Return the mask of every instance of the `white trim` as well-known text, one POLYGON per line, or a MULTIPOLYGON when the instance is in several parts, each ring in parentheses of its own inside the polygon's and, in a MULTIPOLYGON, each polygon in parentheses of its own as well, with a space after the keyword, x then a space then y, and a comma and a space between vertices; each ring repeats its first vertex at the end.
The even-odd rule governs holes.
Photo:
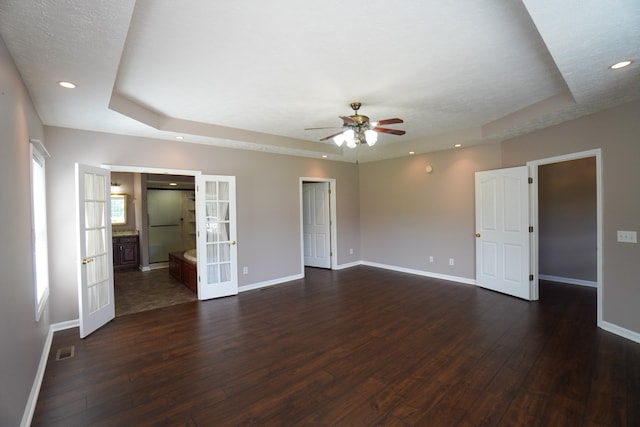
POLYGON ((48 263, 49 252, 47 218, 46 175, 46 157, 50 157, 49 153, 39 140, 32 139, 30 146, 30 191, 31 225, 32 265, 34 281, 35 311, 35 319, 38 323, 47 305, 50 293, 50 269, 48 263), (36 228, 36 205, 34 188, 37 186, 42 191, 43 195, 41 202, 42 204, 41 208, 44 213, 44 224, 40 224, 44 230, 39 240, 36 228), (39 165, 42 175, 42 188, 38 185, 41 183, 34 180, 34 161, 39 165), (46 253, 40 255, 45 255, 43 259, 39 259, 38 252, 43 246, 46 253), (39 289, 44 289, 41 298, 39 298, 39 289), (46 273, 41 270, 41 274, 38 274, 39 269, 45 269, 46 273))
POLYGON ((362 261, 361 264, 367 266, 380 268, 394 271, 412 274, 422 276, 433 278, 440 279, 463 284, 476 285, 475 279, 472 279, 455 276, 444 275, 439 273, 435 273, 431 272, 401 267, 365 261, 362 261))
POLYGON ((42 352, 32 387, 28 398, 20 425, 22 427, 27 427, 31 425, 39 394, 44 376, 53 338, 54 332, 79 326, 79 319, 55 324, 51 324, 43 346, 42 352))
POLYGON ((614 334, 638 343, 640 343, 640 333, 635 332, 614 324, 605 321, 601 321, 603 322, 598 326, 607 331, 614 334))
POLYGON ((51 156, 50 154, 40 139, 32 138, 30 138, 30 142, 39 152, 43 157, 50 158, 51 156))
POLYGON ((53 324, 50 326, 54 333, 55 332, 60 331, 77 327, 79 327, 79 319, 74 319, 72 320, 53 324))
POLYGON ((538 274, 538 244, 539 240, 538 205, 538 167, 543 165, 586 158, 595 157, 596 167, 596 188, 597 200, 596 204, 597 226, 597 280, 596 284, 597 292, 597 326, 603 328, 602 310, 603 266, 603 195, 602 174, 603 176, 602 161, 602 151, 600 148, 591 150, 531 161, 527 162, 533 182, 531 192, 531 219, 534 230, 531 237, 531 259, 532 273, 534 277, 532 284, 532 288, 536 297, 539 295, 538 274))
POLYGON ((341 264, 335 267, 336 270, 340 270, 358 266, 362 265, 362 261, 356 261, 354 262, 353 262, 345 264, 341 264))
POLYGON ((152 174, 184 175, 185 176, 197 176, 202 174, 202 172, 197 170, 191 170, 171 169, 148 167, 126 166, 122 165, 118 165, 102 164, 101 167, 109 170, 113 172, 147 173, 152 174))
POLYGON ((271 286, 281 284, 287 282, 304 278, 304 274, 298 274, 294 275, 257 283, 241 286, 238 289, 239 293, 271 286))
POLYGON ((555 282, 563 283, 572 285, 576 285, 590 287, 597 288, 597 282, 580 279, 569 278, 540 274, 539 275, 539 280, 545 280, 555 282))
POLYGON ((304 278, 304 270, 305 266, 304 257, 304 228, 303 219, 304 215, 303 196, 303 186, 304 182, 328 182, 330 189, 330 218, 331 224, 330 229, 331 249, 331 269, 333 270, 337 269, 337 225, 336 202, 336 179, 330 178, 299 177, 299 192, 300 214, 300 245, 301 269, 304 278))
POLYGON ((169 263, 167 262, 157 262, 159 263, 154 263, 151 265, 144 267, 140 267, 141 272, 142 271, 149 271, 162 269, 169 268, 169 263))

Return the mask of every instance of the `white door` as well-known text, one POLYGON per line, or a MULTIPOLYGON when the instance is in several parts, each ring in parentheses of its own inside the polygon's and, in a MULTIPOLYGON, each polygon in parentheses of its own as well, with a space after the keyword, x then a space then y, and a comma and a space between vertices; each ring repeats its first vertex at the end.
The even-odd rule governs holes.
POLYGON ((330 188, 328 182, 319 182, 315 183, 303 183, 303 231, 304 253, 304 266, 330 268, 331 266, 330 250, 331 246, 330 237, 330 188))
POLYGON ((475 173, 476 244, 476 284, 482 287, 529 300, 531 299, 529 275, 530 275, 529 240, 529 187, 527 166, 480 172, 475 173))
POLYGON ((235 176, 216 176, 198 175, 196 179, 196 214, 197 248, 198 298, 202 300, 238 294, 237 263, 236 226, 235 176))
POLYGON ((76 163, 76 182, 78 269, 78 290, 80 333, 82 339, 114 318, 115 314, 112 245, 110 214, 110 171, 101 168, 82 165, 76 163))

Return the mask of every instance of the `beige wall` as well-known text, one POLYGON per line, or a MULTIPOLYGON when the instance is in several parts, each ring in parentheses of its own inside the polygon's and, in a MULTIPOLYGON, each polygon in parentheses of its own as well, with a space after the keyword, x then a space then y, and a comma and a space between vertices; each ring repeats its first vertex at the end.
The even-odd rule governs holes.
POLYGON ((2 246, 0 260, 0 378, 0 426, 16 426, 20 423, 35 376, 49 326, 49 308, 45 309, 39 322, 35 322, 35 304, 31 231, 30 138, 43 139, 42 125, 3 41, 0 38, 0 128, 1 132, 0 151, 0 180, 2 187, 0 194, 0 239, 2 246))
POLYGON ((603 161, 603 299, 603 320, 636 333, 640 333, 640 315, 636 307, 640 298, 640 286, 637 279, 640 275, 640 244, 616 243, 616 230, 640 230, 640 194, 637 189, 640 178, 640 169, 637 165, 640 155, 640 103, 636 102, 496 144, 483 145, 459 150, 451 150, 384 161, 360 164, 360 177, 362 261, 473 280, 475 276, 474 209, 474 171, 524 165, 530 161, 601 148, 603 161), (434 166, 431 175, 424 172, 427 164, 434 166), (449 266, 447 260, 455 258, 455 266, 449 266), (428 263, 428 256, 434 256, 434 263, 428 263))
POLYGON ((502 153, 505 166, 521 165, 529 161, 600 148, 602 149, 603 189, 603 249, 603 281, 602 286, 603 320, 640 334, 640 314, 637 308, 640 297, 640 244, 617 243, 615 230, 631 230, 640 231, 640 193, 637 188, 640 181, 640 169, 637 165, 640 155, 640 102, 635 102, 516 138, 504 143, 502 153))
POLYGON ((50 208, 52 222, 56 224, 50 231, 52 290, 52 321, 59 322, 78 318, 77 305, 74 182, 74 163, 78 162, 93 165, 110 164, 124 166, 147 167, 201 171, 205 174, 236 175, 238 235, 238 260, 239 272, 246 265, 249 269, 249 275, 239 275, 240 286, 281 279, 301 274, 300 177, 336 178, 338 264, 348 264, 360 260, 358 181, 357 165, 348 163, 221 148, 187 143, 115 135, 58 128, 45 127, 47 143, 52 156, 48 164, 47 178, 56 201, 50 208), (349 248, 354 248, 354 254, 349 254, 349 248))
POLYGON ((501 168, 501 149, 499 144, 489 144, 481 146, 436 152, 390 160, 360 164, 360 177, 362 260, 369 262, 462 278, 471 279, 475 278, 475 237, 474 176, 476 171, 501 168), (426 165, 431 165, 434 170, 430 173, 426 172, 426 165), (449 258, 454 258, 454 266, 449 265, 449 258), (434 263, 429 262, 429 256, 434 256, 434 263))

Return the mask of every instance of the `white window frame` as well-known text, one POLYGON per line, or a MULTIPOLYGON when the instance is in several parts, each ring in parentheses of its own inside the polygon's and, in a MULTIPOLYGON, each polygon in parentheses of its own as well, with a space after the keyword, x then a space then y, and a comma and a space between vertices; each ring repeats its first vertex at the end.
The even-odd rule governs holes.
POLYGON ((30 151, 31 202, 32 212, 32 236, 34 291, 35 309, 35 320, 39 321, 48 301, 49 293, 48 243, 47 238, 46 191, 46 179, 45 158, 50 155, 40 141, 31 139, 30 151))

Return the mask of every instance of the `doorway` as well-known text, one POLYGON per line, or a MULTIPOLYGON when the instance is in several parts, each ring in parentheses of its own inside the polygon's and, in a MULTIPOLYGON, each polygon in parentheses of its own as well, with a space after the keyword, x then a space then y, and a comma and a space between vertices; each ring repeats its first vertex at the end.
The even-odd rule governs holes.
POLYGON ((301 270, 304 274, 305 266, 337 269, 336 206, 336 180, 328 178, 317 178, 301 177, 300 182, 300 224, 301 246, 301 270))
MULTIPOLYGON (((557 268, 552 265, 544 264, 547 260, 541 260, 541 239, 545 238, 544 233, 549 233, 544 228, 544 222, 548 220, 549 212, 541 212, 541 201, 543 205, 542 209, 549 209, 544 207, 545 200, 540 201, 541 191, 548 191, 540 188, 540 174, 548 173, 540 168, 548 167, 561 167, 564 162, 580 161, 584 160, 586 165, 592 164, 595 168, 595 212, 589 212, 586 216, 591 217, 595 216, 595 220, 587 218, 587 222, 591 223, 590 228, 595 221, 595 230, 589 231, 588 239, 595 240, 595 257, 590 258, 595 261, 595 272, 590 272, 588 278, 573 280, 573 284, 595 286, 597 290, 597 325, 601 328, 602 320, 602 238, 602 170, 601 149, 595 149, 556 157, 527 162, 533 182, 530 194, 531 200, 531 223, 533 227, 533 232, 531 238, 531 270, 534 276, 532 289, 533 299, 539 299, 539 287, 538 282, 541 275, 541 261, 547 271, 542 270, 542 279, 555 276, 548 274, 550 268, 557 268)), ((594 209, 591 203, 589 209, 594 209)), ((578 209, 574 205, 571 209, 578 209)))
MULTIPOLYGON (((195 248, 195 220, 194 179, 200 171, 164 170, 123 166, 109 166, 112 173, 112 184, 119 184, 118 193, 127 193, 129 206, 127 224, 112 228, 121 232, 134 234, 138 240, 137 247, 139 261, 131 268, 127 268, 114 274, 115 311, 116 317, 197 300, 197 295, 169 274, 168 267, 167 248, 186 247, 195 248), (164 227, 152 227, 156 225, 169 225, 162 216, 159 222, 149 221, 148 208, 147 204, 149 191, 170 196, 179 226, 174 232, 151 236, 150 232, 164 231, 164 227), (174 237, 168 241, 166 236, 174 237), (194 212, 187 212, 191 207, 194 212)), ((161 196, 160 209, 166 210, 165 202, 166 197, 161 196)))

